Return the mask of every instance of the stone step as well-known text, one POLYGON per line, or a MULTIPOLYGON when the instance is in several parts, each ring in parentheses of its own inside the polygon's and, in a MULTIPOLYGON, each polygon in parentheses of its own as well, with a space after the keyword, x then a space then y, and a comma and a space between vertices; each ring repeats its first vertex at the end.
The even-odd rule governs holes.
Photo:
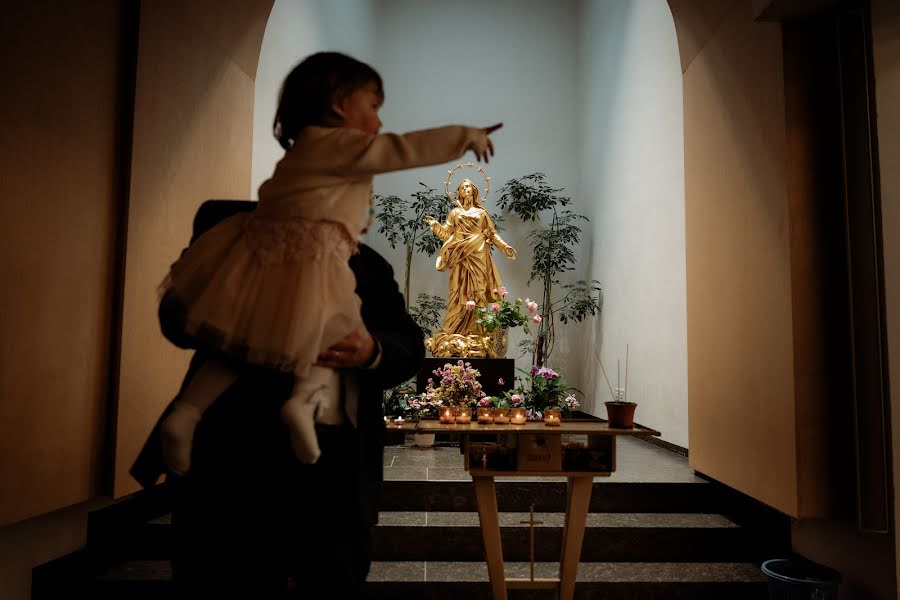
MULTIPOLYGON (((755 563, 624 563, 584 562, 579 565, 575 596, 579 600, 602 598, 609 600, 763 600, 768 597, 766 579, 755 563)), ((481 562, 419 562, 373 562, 366 587, 366 598, 372 600, 421 600, 457 600, 461 597, 471 600, 489 600, 491 596, 485 563, 481 562)), ((98 572, 97 576, 75 591, 87 594, 94 600, 121 599, 146 600, 173 596, 171 567, 168 561, 141 560, 124 562, 98 572)), ((548 599, 556 597, 551 591, 510 590, 509 599, 548 599)), ((506 577, 529 577, 530 564, 523 562, 509 562, 504 565, 506 577)), ((558 563, 540 562, 535 564, 535 578, 552 577, 558 573, 558 563)), ((55 596, 41 595, 34 600, 43 600, 55 596)), ((69 587, 67 597, 74 589, 69 587)))
MULTIPOLYGON (((579 566, 575 594, 577 600, 602 598, 606 600, 763 600, 768 597, 766 579, 755 563, 624 563, 583 562, 579 566)), ((464 597, 468 600, 489 600, 491 596, 485 563, 464 562, 374 562, 369 574, 366 597, 370 599, 411 600, 425 598, 432 600, 449 600, 464 597)), ((555 599, 553 591, 509 590, 510 599, 555 599)), ((530 564, 524 562, 506 562, 505 577, 529 578, 530 564)), ((535 566, 535 578, 555 577, 558 572, 558 563, 538 562, 535 566)))
MULTIPOLYGON (((599 479, 593 483, 590 506, 590 512, 710 513, 720 512, 723 500, 719 486, 706 483, 613 482, 599 479)), ((458 481, 385 481, 382 511, 450 511, 469 512, 477 510, 472 480, 458 481)), ((564 478, 545 478, 541 480, 513 480, 499 477, 495 484, 498 506, 501 511, 528 511, 532 503, 538 512, 560 512, 565 510, 567 486, 564 478)))
MULTIPOLYGON (((737 561, 762 560, 779 549, 769 538, 760 539, 754 531, 740 527, 723 516, 714 514, 620 513, 616 514, 588 514, 581 561, 737 561)), ((477 514, 445 512, 383 513, 373 536, 373 555, 375 560, 470 561, 483 560, 482 537, 477 514)), ((504 557, 509 560, 530 560, 530 528, 520 522, 528 519, 528 513, 500 513, 500 522, 504 557)), ((564 513, 535 513, 535 519, 542 522, 535 530, 536 560, 554 560, 560 556, 562 546, 564 513)))
MULTIPOLYGON (((762 561, 790 548, 783 540, 764 529, 741 527, 723 515, 691 513, 589 513, 587 520, 581 560, 589 561, 762 561)), ((477 512, 383 512, 373 536, 373 555, 376 560, 483 561, 481 530, 477 512)), ((149 522, 116 545, 116 557, 128 559, 168 559, 171 555, 171 532, 168 515, 149 522)), ((529 528, 520 522, 528 519, 529 514, 522 512, 500 512, 501 536, 505 557, 511 560, 529 560, 529 528)), ((564 514, 537 512, 534 519, 542 522, 535 530, 537 560, 552 560, 560 555, 564 514)))

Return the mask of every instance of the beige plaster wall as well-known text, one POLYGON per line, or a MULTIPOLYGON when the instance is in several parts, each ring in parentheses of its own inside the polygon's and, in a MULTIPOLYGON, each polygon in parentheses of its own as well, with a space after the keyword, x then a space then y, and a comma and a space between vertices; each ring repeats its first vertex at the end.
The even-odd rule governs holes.
POLYGON ((208 198, 250 198, 254 81, 260 45, 272 0, 214 2, 202 0, 186 3, 173 0, 142 2, 135 100, 134 133, 127 235, 115 466, 115 496, 120 496, 138 489, 126 472, 165 405, 177 390, 190 356, 167 343, 159 332, 156 319, 157 287, 189 239, 192 220, 197 207, 208 198))
POLYGON ((0 526, 87 500, 99 493, 106 410, 117 211, 122 199, 117 197, 116 182, 120 39, 120 3, 110 0, 85 3, 74 0, 51 2, 22 2, 5 5, 0 23, 0 71, 5 79, 0 101, 3 124, 0 148, 0 339, 0 526))
POLYGON ((705 41, 684 70, 684 87, 689 429, 690 466, 789 514, 798 514, 794 400, 791 266, 787 188, 783 66, 780 25, 753 22, 750 0, 738 0, 731 7, 705 41))

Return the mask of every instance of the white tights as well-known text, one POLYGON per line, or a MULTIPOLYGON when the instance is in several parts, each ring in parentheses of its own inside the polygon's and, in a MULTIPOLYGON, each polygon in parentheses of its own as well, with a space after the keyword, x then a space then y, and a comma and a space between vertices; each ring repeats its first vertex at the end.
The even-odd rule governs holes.
MULTIPOLYGON (((238 372, 222 362, 213 359, 205 362, 194 374, 184 391, 176 400, 172 411, 161 425, 162 452, 165 463, 171 472, 180 475, 186 474, 190 467, 193 435, 197 424, 205 412, 214 402, 237 378, 238 372)), ((301 462, 311 464, 317 461, 321 453, 318 443, 315 428, 317 412, 334 416, 339 407, 335 405, 339 396, 339 382, 337 370, 313 366, 306 378, 296 378, 291 396, 283 405, 281 415, 290 432, 293 451, 301 462)))

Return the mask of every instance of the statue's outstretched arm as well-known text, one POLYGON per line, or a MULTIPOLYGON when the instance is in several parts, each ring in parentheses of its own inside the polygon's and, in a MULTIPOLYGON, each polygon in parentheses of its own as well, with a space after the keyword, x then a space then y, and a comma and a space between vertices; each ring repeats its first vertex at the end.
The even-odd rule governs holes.
POLYGON ((424 220, 439 239, 446 242, 451 236, 453 231, 449 216, 447 220, 443 225, 433 218, 425 215, 424 220))
POLYGON ((502 239, 496 231, 492 220, 488 212, 487 214, 487 229, 486 233, 493 245, 500 249, 507 257, 514 260, 516 258, 517 254, 516 250, 502 239))

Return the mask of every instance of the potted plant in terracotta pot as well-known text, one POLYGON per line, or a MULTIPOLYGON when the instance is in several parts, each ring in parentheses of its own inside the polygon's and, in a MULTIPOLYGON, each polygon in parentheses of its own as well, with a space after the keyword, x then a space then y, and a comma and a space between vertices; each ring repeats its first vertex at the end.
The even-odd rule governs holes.
POLYGON ((634 414, 637 404, 628 400, 627 390, 628 372, 628 347, 626 344, 625 382, 623 387, 619 387, 619 368, 617 362, 617 385, 615 390, 613 390, 601 361, 599 363, 603 374, 609 387, 613 400, 605 402, 608 423, 610 427, 623 429, 632 429, 634 426, 634 414))
POLYGON ((624 429, 630 429, 634 427, 634 414, 637 403, 623 400, 617 400, 604 402, 607 409, 608 422, 610 427, 624 429))

